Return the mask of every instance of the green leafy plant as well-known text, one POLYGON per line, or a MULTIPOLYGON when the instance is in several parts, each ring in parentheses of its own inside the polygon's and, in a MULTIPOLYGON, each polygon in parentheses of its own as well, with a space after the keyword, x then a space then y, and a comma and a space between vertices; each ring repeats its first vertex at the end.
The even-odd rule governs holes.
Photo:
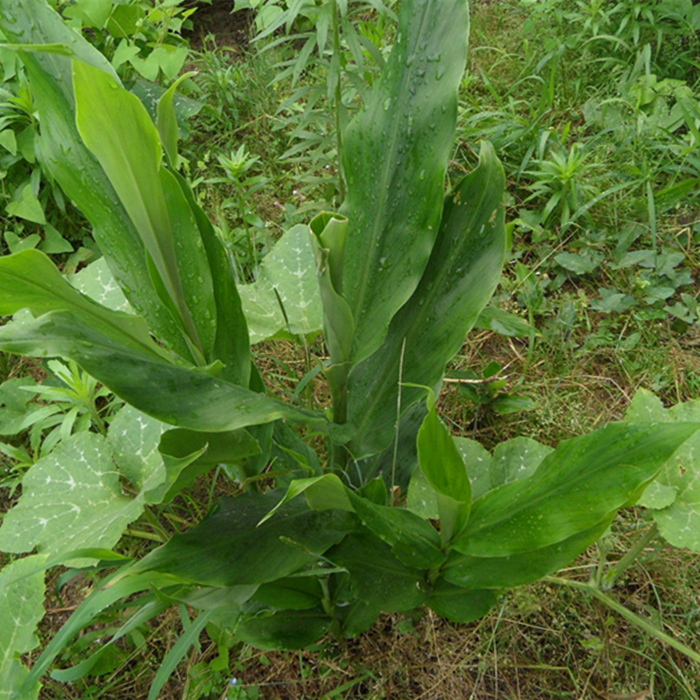
POLYGON ((280 128, 291 128, 290 137, 294 143, 282 156, 292 162, 305 161, 309 170, 304 176, 304 189, 325 185, 325 197, 329 201, 345 199, 345 177, 342 160, 342 133, 350 117, 367 98, 373 80, 384 64, 385 37, 382 32, 395 17, 390 2, 379 0, 352 2, 334 0, 290 2, 274 0, 237 0, 235 9, 256 9, 257 41, 267 40, 260 50, 267 51, 289 44, 293 50, 279 61, 274 83, 291 82, 292 93, 279 107, 280 128), (337 176, 331 179, 317 173, 332 168, 337 169, 337 176), (368 14, 377 21, 362 21, 368 14), (307 75, 306 83, 300 84, 301 75, 307 75), (273 36, 278 31, 285 31, 282 37, 273 36), (309 74, 316 77, 315 83, 308 80, 309 74), (330 185, 337 185, 337 192, 331 190, 330 185))
POLYGON ((10 442, 0 442, 0 452, 15 462, 11 471, 2 478, 3 486, 16 485, 21 478, 20 474, 74 433, 88 430, 105 431, 105 417, 109 416, 113 409, 110 392, 72 363, 67 365, 53 359, 46 364, 54 377, 38 385, 32 378, 11 379, 0 385, 0 397, 2 421, 0 425, 0 435, 12 437, 28 431, 28 444, 14 444, 10 442), (31 403, 36 397, 40 397, 40 403, 31 403))
POLYGON ((467 1, 403 0, 394 48, 360 112, 342 134, 347 196, 339 213, 325 212, 281 237, 284 254, 266 256, 256 282, 238 286, 230 258, 177 168, 178 150, 172 87, 159 102, 155 124, 138 98, 123 88, 108 61, 73 34, 42 0, 8 0, 0 25, 13 42, 27 42, 20 54, 29 75, 41 122, 41 155, 53 177, 84 212, 129 309, 117 311, 74 289, 41 251, 27 250, 0 259, 0 314, 9 315, 28 308, 32 318, 17 318, 0 329, 0 347, 7 351, 74 362, 126 402, 104 434, 79 432, 27 471, 21 497, 0 526, 0 548, 14 554, 34 552, 2 569, 6 591, 22 580, 24 603, 11 616, 23 626, 20 636, 1 626, 3 686, 35 697, 39 680, 68 643, 102 610, 132 596, 136 612, 90 658, 53 675, 73 681, 89 673, 111 645, 173 604, 195 611, 155 676, 148 698, 156 699, 172 671, 210 623, 259 648, 304 648, 328 634, 350 638, 368 629, 382 612, 408 612, 425 605, 456 623, 478 619, 494 605, 502 591, 555 572, 601 536, 619 508, 634 502, 674 451, 698 429, 697 422, 619 422, 551 449, 523 440, 503 446, 492 458, 478 444, 454 439, 436 412, 436 397, 445 369, 497 287, 506 247, 503 205, 504 173, 490 144, 482 144, 478 165, 445 196, 444 183, 455 130, 458 90, 467 59, 467 1), (323 411, 269 395, 250 351, 251 338, 306 337, 322 326, 328 356, 316 358, 332 399, 323 411), (29 672, 14 658, 36 644, 32 636, 40 611, 44 569, 58 564, 95 565, 111 569, 48 645, 29 672), (199 524, 169 538, 155 516, 200 475, 221 465, 238 479, 243 493, 220 501, 199 524), (111 551, 129 524, 142 516, 151 522, 162 545, 135 561, 111 551), (276 301, 262 321, 243 311, 265 296, 276 301), (295 427, 327 440, 327 450, 313 451, 295 427))

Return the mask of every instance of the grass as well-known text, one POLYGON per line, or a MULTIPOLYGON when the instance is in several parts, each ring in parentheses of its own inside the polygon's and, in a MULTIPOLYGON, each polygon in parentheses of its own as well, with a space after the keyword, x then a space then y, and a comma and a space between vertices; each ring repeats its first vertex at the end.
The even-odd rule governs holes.
MULTIPOLYGON (((623 230, 632 223, 640 227, 630 249, 685 253, 685 259, 664 280, 668 286, 684 272, 699 270, 696 201, 691 193, 671 208, 650 213, 646 182, 658 193, 688 174, 688 164, 679 155, 654 164, 655 148, 668 155, 686 135, 601 133, 584 120, 584 104, 616 97, 614 77, 624 72, 625 60, 606 73, 601 68, 604 54, 588 55, 590 71, 579 70, 582 46, 563 49, 553 70, 561 42, 556 15, 535 20, 527 4, 513 0, 501 3, 474 3, 470 65, 462 97, 455 172, 473 166, 480 138, 492 138, 507 169, 509 220, 515 222, 512 251, 497 298, 498 305, 531 320, 538 332, 530 338, 507 338, 489 331, 472 332, 451 369, 476 369, 496 359, 505 369, 508 390, 531 398, 535 408, 504 417, 466 400, 456 384, 448 384, 441 397, 441 410, 455 433, 478 439, 488 448, 521 434, 551 445, 621 417, 638 387, 651 388, 668 404, 700 397, 699 326, 674 319, 659 302, 644 302, 645 290, 658 283, 658 269, 615 266, 623 230), (549 221, 530 225, 547 204, 547 196, 527 200, 537 189, 536 162, 578 142, 594 167, 577 171, 589 202, 607 191, 581 218, 566 223, 558 209, 549 221), (626 310, 603 313, 591 306, 602 288, 624 290, 634 301, 626 310), (588 272, 578 274, 556 263, 558 253, 600 252, 602 261, 588 272)), ((220 649, 206 634, 166 686, 161 698, 295 699, 300 698, 522 699, 559 698, 698 699, 700 670, 679 653, 650 638, 592 598, 548 581, 508 591, 491 614, 471 625, 453 625, 428 610, 416 617, 386 615, 367 633, 341 647, 330 645, 297 653, 261 652, 239 644, 231 647, 228 663, 216 663, 220 649)), ((294 123, 276 107, 288 94, 285 84, 274 84, 276 53, 235 52, 207 38, 197 43, 198 98, 206 103, 182 152, 190 164, 190 177, 201 179, 199 198, 229 239, 243 269, 250 270, 247 247, 238 243, 243 226, 236 208, 223 206, 235 193, 232 184, 206 182, 221 176, 213 154, 234 152, 243 142, 260 160, 254 173, 268 180, 254 195, 256 214, 269 225, 256 240, 261 254, 282 229, 308 218, 309 203, 326 199, 323 182, 300 196, 301 187, 322 175, 314 162, 282 160, 294 123)), ((617 600, 690 646, 700 649, 700 557, 654 541, 611 593, 617 600)), ((162 614, 142 639, 129 639, 115 665, 100 678, 69 685, 48 681, 41 698, 142 700, 155 671, 183 627, 177 610, 162 614), (132 650, 142 642, 148 652, 132 650)), ((617 519, 608 535, 560 575, 583 582, 601 566, 617 561, 649 527, 643 512, 630 509, 617 519)), ((286 343, 259 347, 256 358, 268 383, 287 396, 308 367, 302 349, 286 343)), ((89 579, 77 578, 64 588, 60 600, 50 591, 41 636, 49 640, 90 588, 89 579)), ((172 512, 187 520, 203 509, 212 491, 226 494, 231 482, 203 477, 187 497, 177 500, 172 512)), ((2 355, 0 371, 3 378, 37 370, 2 355)), ((674 289, 673 301, 684 292, 697 299, 698 280, 674 289)), ((127 536, 124 548, 137 554, 144 542, 127 536)), ((312 388, 320 405, 328 401, 321 384, 312 388)), ((102 624, 108 627, 117 618, 107 611, 102 624)), ((80 660, 77 649, 68 664, 80 660)))

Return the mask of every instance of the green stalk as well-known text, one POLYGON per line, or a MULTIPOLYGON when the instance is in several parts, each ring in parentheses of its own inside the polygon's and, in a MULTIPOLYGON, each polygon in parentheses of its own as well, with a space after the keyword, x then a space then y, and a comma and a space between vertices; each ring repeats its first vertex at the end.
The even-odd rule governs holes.
POLYGON ((658 536, 659 532, 658 526, 655 522, 640 540, 602 577, 601 581, 603 590, 609 590, 614 587, 615 583, 624 572, 632 565, 647 546, 658 536))
POLYGON ((542 580, 546 582, 578 590, 594 597, 611 609, 616 612, 649 635, 670 646, 700 665, 700 653, 660 630, 644 618, 636 614, 592 584, 551 576, 546 576, 542 580))
MULTIPOLYGON (((336 368, 332 381, 329 381, 331 392, 333 419, 334 424, 345 424, 347 420, 348 382, 349 371, 345 366, 339 365, 336 368)), ((338 444, 330 438, 331 465, 333 472, 342 478, 346 471, 348 463, 349 455, 347 450, 344 445, 338 444)))
POLYGON ((235 184, 236 188, 238 203, 245 230, 250 258, 253 265, 257 267, 257 258, 254 243, 246 217, 245 199, 241 184, 240 184, 237 179, 235 184))
MULTIPOLYGON (((346 192, 342 164, 342 156, 343 150, 341 117, 342 99, 340 72, 339 68, 336 80, 334 102, 335 129, 336 133, 338 168, 338 190, 341 202, 345 199, 346 192)), ((341 50, 339 18, 338 11, 337 0, 332 0, 333 36, 333 47, 334 55, 340 57, 341 50)))

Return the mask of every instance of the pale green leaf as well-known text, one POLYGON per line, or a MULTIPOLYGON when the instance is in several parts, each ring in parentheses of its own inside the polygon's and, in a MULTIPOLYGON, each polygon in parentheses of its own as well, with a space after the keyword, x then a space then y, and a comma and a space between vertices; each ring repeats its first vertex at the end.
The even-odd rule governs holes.
POLYGON ((48 254, 70 253, 74 252, 74 248, 72 244, 57 231, 54 227, 47 223, 44 227, 44 241, 38 246, 42 251, 48 254))
POLYGON ((143 509, 143 501, 123 496, 118 472, 113 461, 112 452, 105 438, 93 433, 81 432, 64 441, 51 453, 34 464, 23 478, 23 491, 18 503, 6 515, 0 528, 0 549, 18 554, 36 549, 43 553, 52 554, 80 549, 86 547, 110 548, 118 541, 127 525, 139 517, 143 509))
POLYGON ((657 479, 652 482, 644 491, 642 495, 637 502, 637 505, 654 510, 664 509, 671 505, 677 498, 678 492, 676 487, 663 484, 657 479))
POLYGON ((0 700, 34 700, 37 696, 39 688, 37 684, 33 690, 19 694, 19 689, 26 679, 28 672, 17 657, 34 649, 39 643, 35 633, 38 624, 44 615, 43 603, 45 592, 43 571, 37 571, 37 560, 42 557, 29 557, 7 564, 0 572, 0 700))
POLYGON ((322 330, 323 316, 316 272, 316 263, 311 243, 309 226, 298 225, 286 232, 261 263, 259 274, 254 283, 240 286, 239 291, 249 330, 251 344, 259 343, 280 333, 305 336, 322 330), (289 323, 284 320, 280 300, 289 323))
POLYGON ((700 551, 700 436, 696 433, 681 446, 665 466, 658 478, 659 483, 676 491, 676 498, 668 507, 653 511, 653 515, 663 537, 674 546, 687 548, 696 551, 700 551))
POLYGON ((545 457, 552 452, 553 448, 542 444, 530 438, 520 436, 498 444, 494 451, 491 467, 491 488, 529 477, 535 472, 545 457))
POLYGON ((659 398, 655 396, 652 392, 642 388, 637 391, 625 415, 626 422, 648 422, 652 421, 665 422, 669 420, 667 412, 659 398))
POLYGON ((456 437, 454 440, 466 467, 471 483, 473 500, 476 500, 493 488, 492 477, 492 456, 478 441, 467 438, 462 438, 456 437))
POLYGON ((114 277, 105 258, 103 257, 87 266, 69 278, 70 283, 82 293, 91 298, 104 307, 116 311, 133 314, 133 310, 114 277))
POLYGON ((165 482, 166 476, 162 457, 158 449, 162 434, 171 427, 127 405, 122 408, 112 420, 108 434, 108 441, 120 471, 139 491, 147 491, 156 487, 165 482))

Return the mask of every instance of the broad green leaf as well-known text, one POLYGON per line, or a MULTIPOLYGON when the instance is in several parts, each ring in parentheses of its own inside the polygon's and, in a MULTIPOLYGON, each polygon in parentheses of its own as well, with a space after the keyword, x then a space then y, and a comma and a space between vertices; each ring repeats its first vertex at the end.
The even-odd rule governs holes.
POLYGON ((440 615, 453 622, 462 623, 469 623, 482 617, 498 602, 498 593, 492 590, 468 590, 452 584, 440 578, 436 583, 432 592, 427 601, 427 605, 440 615))
POLYGON ((108 433, 108 442, 120 472, 139 492, 152 490, 166 481, 166 471, 158 448, 162 433, 170 427, 130 406, 125 405, 112 419, 108 433))
MULTIPOLYGON (((194 286, 206 268, 206 256, 202 248, 197 246, 199 240, 189 208, 173 176, 162 167, 162 148, 157 130, 144 106, 138 98, 125 90, 109 74, 86 63, 75 61, 73 65, 73 80, 75 93, 77 126, 83 141, 98 160, 137 230, 157 274, 153 279, 157 289, 161 283, 165 292, 160 294, 162 302, 173 310, 190 340, 203 356, 207 356, 206 338, 200 338, 202 320, 189 305, 201 299, 186 288, 178 262, 193 268, 188 277, 194 286)), ((211 288, 211 281, 202 277, 202 289, 211 288)))
POLYGON ((240 497, 221 500, 213 513, 200 524, 181 535, 176 535, 165 545, 155 550, 133 567, 134 572, 155 571, 168 574, 189 582, 218 586, 250 585, 270 582, 294 573, 315 560, 314 554, 321 554, 341 540, 353 526, 354 519, 350 514, 333 511, 318 512, 310 511, 302 500, 295 500, 287 504, 270 520, 258 525, 279 499, 279 493, 260 494, 249 492, 240 497))
POLYGON ((118 541, 127 525, 139 517, 143 509, 143 499, 130 499, 123 495, 118 472, 114 465, 112 452, 105 438, 93 433, 80 432, 64 441, 51 453, 34 464, 22 479, 23 491, 18 503, 5 515, 0 531, 0 547, 3 551, 18 553, 34 550, 51 554, 79 549, 87 546, 109 548, 118 541))
POLYGON ((0 700, 36 700, 39 689, 38 685, 25 692, 19 692, 29 673, 18 658, 35 648, 39 642, 35 634, 38 623, 44 617, 44 603, 45 588, 43 571, 36 571, 36 560, 41 557, 29 557, 6 564, 0 571, 0 700))
MULTIPOLYGON (((348 419, 353 424, 359 437, 349 447, 357 459, 384 450, 391 443, 395 430, 399 375, 404 383, 433 387, 440 381, 447 363, 461 347, 468 332, 498 284, 505 253, 505 231, 502 198, 505 176, 491 144, 483 143, 478 167, 461 181, 453 193, 446 198, 438 237, 428 265, 418 287, 411 298, 392 320, 387 337, 379 350, 350 373, 348 419)), ((401 406, 403 415, 426 395, 424 390, 404 385, 401 394, 401 406)), ((346 262, 345 276, 349 275, 346 262)))
POLYGON ((255 283, 240 286, 239 291, 248 325, 251 345, 279 335, 300 335, 307 336, 321 330, 323 323, 323 315, 316 274, 316 264, 308 226, 298 225, 287 231, 263 259, 255 283), (289 322, 288 326, 280 306, 280 299, 289 322))
POLYGON ((291 577, 263 584, 255 592, 254 599, 263 604, 279 610, 308 610, 319 605, 324 593, 316 577, 306 576, 304 577, 291 577))
POLYGON ((407 497, 407 509, 426 520, 439 520, 439 515, 437 500, 437 495, 421 469, 415 469, 410 480, 407 497))
POLYGON ((39 247, 42 251, 48 254, 53 254, 70 253, 74 252, 74 248, 72 244, 57 231, 54 227, 48 224, 44 228, 44 239, 39 247))
POLYGON ((145 10, 139 5, 112 5, 112 10, 111 15, 107 23, 107 29, 112 36, 116 38, 123 38, 131 36, 136 33, 139 27, 139 23, 145 16, 145 10))
POLYGON ((150 501, 168 503, 181 491, 192 484, 199 475, 209 472, 214 465, 237 463, 244 459, 260 453, 261 449, 258 443, 247 430, 209 433, 179 429, 174 429, 164 433, 158 448, 163 457, 167 472, 166 482, 153 492, 147 494, 150 501))
POLYGON ((112 8, 112 4, 111 0, 77 0, 76 3, 65 8, 65 16, 69 18, 80 20, 83 27, 88 27, 102 29, 105 25, 110 15, 112 8))
POLYGON ((29 390, 37 386, 36 381, 30 377, 11 379, 0 384, 0 435, 11 436, 22 430, 28 411, 27 405, 38 393, 29 390))
POLYGON ((36 250, 28 250, 0 258, 0 313, 7 316, 27 307, 35 317, 55 311, 68 311, 108 336, 130 347, 155 357, 169 357, 168 353, 162 350, 151 338, 144 320, 135 316, 107 309, 77 291, 66 280, 46 255, 36 250))
POLYGON ((654 510, 660 510, 668 507, 675 501, 678 495, 677 487, 663 484, 658 479, 651 482, 645 490, 637 502, 637 505, 654 510))
POLYGON ((463 460, 469 476, 472 489, 472 498, 474 502, 492 488, 492 474, 491 476, 492 457, 486 449, 477 441, 467 438, 463 438, 455 437, 454 441, 463 460))
POLYGON ((133 310, 116 281, 104 257, 98 260, 90 264, 69 278, 70 284, 83 294, 89 297, 102 306, 114 311, 134 314, 133 310))
POLYGON ((10 152, 11 155, 16 155, 17 151, 17 144, 15 132, 10 128, 0 131, 0 145, 1 145, 10 152))
POLYGON ((457 93, 466 63, 468 24, 467 0, 446 3, 441 0, 406 0, 403 4, 394 48, 365 109, 349 125, 344 136, 343 161, 348 193, 342 211, 350 221, 345 257, 343 291, 356 324, 353 361, 359 362, 380 348, 392 317, 414 292, 426 267, 439 228, 446 166, 452 150, 457 110, 457 93))
MULTIPOLYGON (((658 484, 676 490, 676 498, 668 507, 653 511, 653 515, 662 535, 668 542, 677 547, 683 547, 700 552, 700 435, 696 432, 682 445, 667 462, 658 478, 658 484)), ((700 422, 700 401, 697 400, 678 405, 668 410, 667 414, 670 420, 691 420, 700 422)))
MULTIPOLYGON (((674 546, 700 551, 700 438, 696 432, 669 458, 655 481, 650 484, 638 500, 638 504, 650 509, 663 537, 674 546)), ((626 422, 633 422, 653 419, 664 423, 693 422, 700 423, 700 400, 690 401, 665 410, 661 401, 651 392, 641 389, 635 395, 625 417, 626 422)))
POLYGON ((547 455, 551 453, 553 449, 530 438, 520 436, 497 445, 494 451, 491 466, 491 489, 499 486, 526 478, 533 474, 547 455))
POLYGON ((236 629, 236 637, 245 643, 257 648, 267 650, 295 650, 310 646, 326 634, 330 626, 331 619, 320 608, 313 610, 286 610, 268 615, 262 614, 240 624, 236 629))
POLYGON ((444 547, 463 530, 469 518, 472 500, 471 486, 465 465, 457 446, 447 428, 437 415, 435 394, 431 391, 428 396, 428 413, 418 433, 417 440, 418 459, 420 468, 435 493, 440 520, 442 541, 444 547))
POLYGON ((558 570, 567 565, 603 535, 613 519, 613 514, 591 528, 557 543, 538 549, 501 557, 476 557, 453 551, 444 565, 442 571, 445 580, 462 587, 479 590, 486 588, 501 589, 525 584, 539 579, 558 570))
MULTIPOLYGON (((144 315, 154 332, 185 357, 188 352, 182 335, 170 313, 164 308, 150 282, 143 244, 103 170, 84 144, 78 133, 75 121, 71 60, 61 55, 22 53, 21 57, 29 76, 32 93, 41 124, 41 163, 94 226, 94 236, 125 294, 138 313, 144 315)), ((0 15, 0 27, 7 37, 17 42, 36 43, 60 43, 70 45, 76 56, 105 71, 113 71, 105 57, 77 33, 67 27, 59 15, 43 0, 12 0, 4 5, 8 11, 0 15)))
POLYGON ((408 566, 425 569, 438 567, 446 557, 440 549, 440 537, 435 529, 427 522, 408 510, 396 507, 375 504, 351 493, 350 500, 355 511, 365 527, 391 547, 395 557, 408 566))
POLYGON ((334 427, 320 414, 298 408, 215 377, 204 370, 175 365, 123 345, 81 322, 76 316, 63 312, 52 312, 33 322, 6 325, 0 329, 0 348, 8 352, 41 357, 61 357, 75 362, 119 396, 140 410, 162 421, 185 428, 208 432, 224 432, 285 418, 334 432, 337 439, 344 439, 344 431, 334 427))
POLYGON ((498 557, 539 549, 566 539, 586 530, 610 513, 636 499, 641 491, 658 473, 665 462, 699 427, 694 423, 661 424, 657 423, 636 424, 614 423, 590 434, 565 441, 543 460, 536 472, 528 478, 506 484, 489 492, 475 503, 466 529, 453 544, 457 551, 475 556, 498 557))
POLYGON ((394 557, 391 548, 380 539, 369 532, 358 534, 350 534, 339 544, 326 553, 327 558, 348 570, 355 595, 376 614, 380 612, 399 612, 412 610, 422 604, 427 598, 425 579, 425 571, 409 567, 394 557))
POLYGON ((651 392, 644 389, 639 389, 635 395, 625 414, 625 421, 630 423, 635 422, 648 422, 652 421, 667 422, 669 419, 667 412, 660 399, 651 392))

